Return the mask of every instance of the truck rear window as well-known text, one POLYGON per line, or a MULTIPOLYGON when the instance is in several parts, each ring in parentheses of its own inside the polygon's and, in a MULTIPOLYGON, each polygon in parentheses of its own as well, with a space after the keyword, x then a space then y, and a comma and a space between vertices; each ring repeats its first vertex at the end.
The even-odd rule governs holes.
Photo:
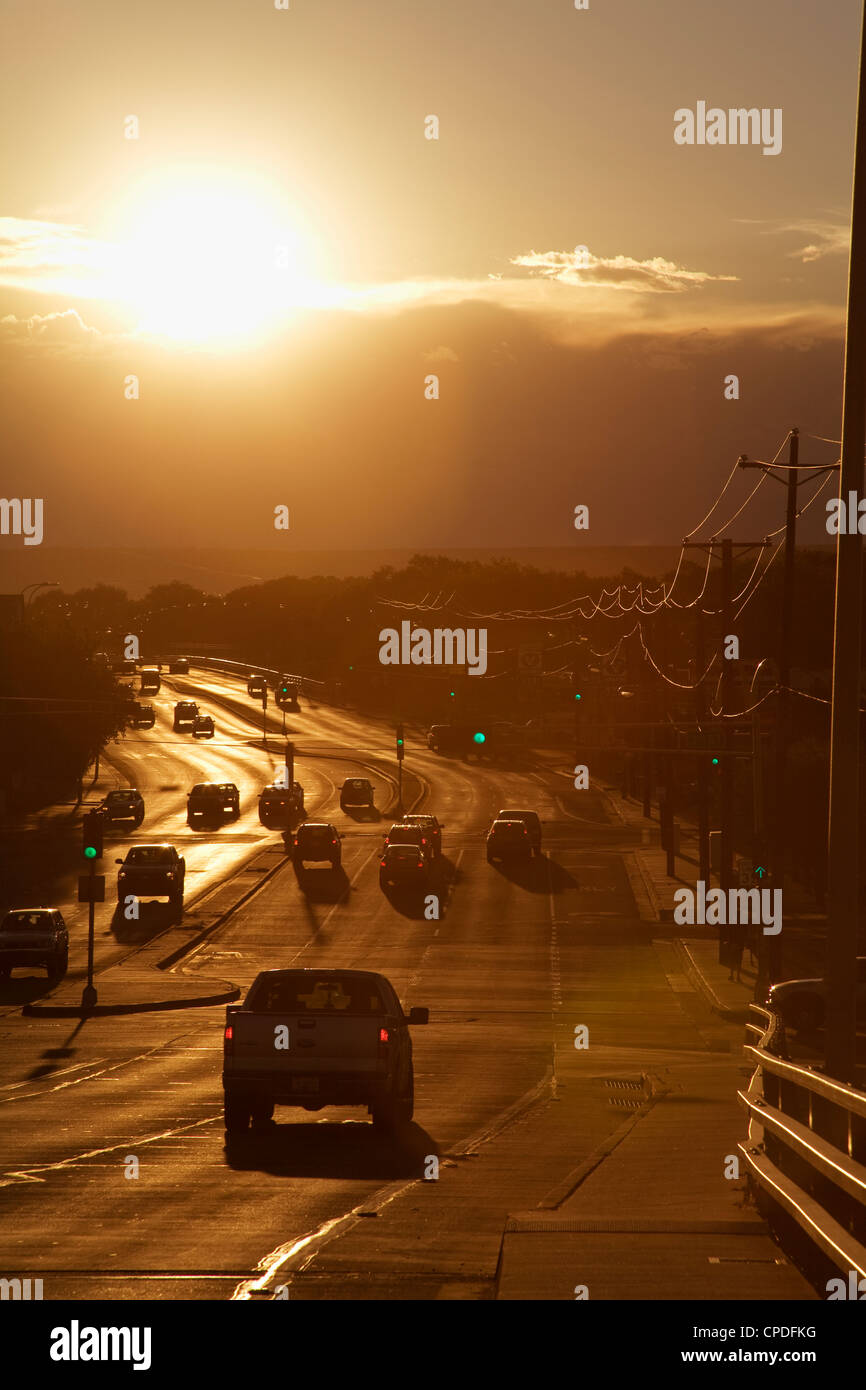
POLYGON ((266 980, 254 986, 246 1005, 255 1012, 301 1014, 308 1013, 338 1015, 374 1015, 393 1011, 393 1006, 375 980, 327 975, 319 976, 312 972, 309 977, 287 976, 274 980, 266 980))

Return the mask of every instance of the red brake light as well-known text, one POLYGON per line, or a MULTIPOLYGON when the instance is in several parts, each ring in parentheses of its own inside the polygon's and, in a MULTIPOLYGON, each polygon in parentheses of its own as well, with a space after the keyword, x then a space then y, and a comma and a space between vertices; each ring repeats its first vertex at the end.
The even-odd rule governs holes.
POLYGON ((387 1028, 381 1027, 379 1031, 379 1043, 387 1043, 389 1040, 389 1033, 387 1028))
POLYGON ((380 862, 380 867, 384 867, 383 868, 387 866, 387 862, 385 858, 383 857, 380 862))
POLYGON ((419 859, 417 867, 419 868, 423 868, 424 867, 424 863, 423 859, 419 859))
POLYGON ((233 1040, 233 1028, 231 1024, 227 1024, 225 1028, 224 1035, 224 1040, 228 1042, 233 1040))
POLYGON ((336 844, 337 843, 337 839, 336 838, 332 838, 332 844, 336 844))

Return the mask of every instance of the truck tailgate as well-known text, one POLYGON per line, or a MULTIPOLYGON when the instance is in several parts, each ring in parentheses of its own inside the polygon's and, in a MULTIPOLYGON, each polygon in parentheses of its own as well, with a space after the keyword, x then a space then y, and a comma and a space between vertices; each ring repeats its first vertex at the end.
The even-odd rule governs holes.
POLYGON ((233 1035, 228 1070, 234 1073, 270 1071, 299 1072, 375 1072, 379 1059, 379 1032, 385 1019, 374 1016, 317 1016, 290 1014, 260 1014, 239 1010, 231 1015, 233 1035))

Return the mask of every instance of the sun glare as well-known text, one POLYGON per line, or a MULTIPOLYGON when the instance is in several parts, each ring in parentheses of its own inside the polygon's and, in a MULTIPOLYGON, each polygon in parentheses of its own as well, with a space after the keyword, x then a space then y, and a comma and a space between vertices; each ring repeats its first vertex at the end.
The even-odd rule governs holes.
POLYGON ((122 294, 139 315, 138 330, 180 341, 218 345, 256 337, 288 312, 316 302, 316 288, 307 271, 308 258, 299 233, 261 193, 240 183, 194 183, 153 193, 134 211, 125 245, 122 294))

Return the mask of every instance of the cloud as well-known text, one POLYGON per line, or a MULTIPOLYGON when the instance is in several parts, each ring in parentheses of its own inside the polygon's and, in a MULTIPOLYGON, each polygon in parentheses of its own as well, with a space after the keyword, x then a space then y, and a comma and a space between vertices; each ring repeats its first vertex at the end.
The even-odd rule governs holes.
POLYGON ((713 281, 736 281, 739 277, 688 270, 662 257, 641 261, 622 255, 607 258, 596 256, 585 246, 577 246, 573 252, 532 252, 512 258, 511 264, 527 269, 547 279, 578 287, 602 288, 643 293, 677 292, 713 281))
POLYGON ((77 297, 106 294, 107 276, 116 253, 113 247, 90 236, 81 226, 15 217, 0 217, 0 285, 15 289, 28 289, 43 293, 68 294, 77 297))
POLYGON ((100 337, 99 331, 85 324, 76 309, 68 309, 64 311, 22 319, 10 314, 0 319, 0 335, 3 339, 51 344, 78 344, 94 341, 100 337))
POLYGON ((763 227, 761 235, 795 235, 799 238, 804 236, 810 238, 808 242, 786 253, 789 258, 800 260, 804 264, 818 261, 830 256, 847 255, 850 247, 850 226, 838 213, 825 218, 764 221, 760 219, 734 219, 739 222, 763 227))
POLYGON ((428 362, 459 362, 459 356, 451 347, 444 345, 440 345, 424 354, 424 360, 428 362))

